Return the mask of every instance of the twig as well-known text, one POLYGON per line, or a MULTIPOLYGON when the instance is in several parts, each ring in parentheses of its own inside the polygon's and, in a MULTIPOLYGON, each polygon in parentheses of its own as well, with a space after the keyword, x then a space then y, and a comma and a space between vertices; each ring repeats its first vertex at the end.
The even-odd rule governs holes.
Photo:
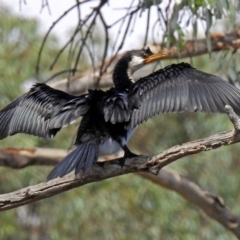
POLYGON ((48 0, 42 0, 42 4, 40 12, 40 15, 42 13, 44 8, 46 7, 48 9, 49 15, 51 15, 51 11, 48 0))
POLYGON ((44 47, 49 35, 54 27, 55 27, 58 22, 60 21, 70 12, 76 7, 76 4, 74 5, 67 10, 54 22, 53 23, 45 35, 39 50, 37 59, 36 70, 36 74, 38 74, 39 70, 40 61, 43 50, 44 47))
POLYGON ((80 71, 81 70, 75 69, 65 69, 67 70, 63 70, 59 72, 57 72, 57 73, 53 75, 45 81, 43 82, 46 83, 50 81, 56 77, 63 74, 68 73, 80 71))
POLYGON ((93 9, 91 13, 87 18, 83 21, 82 26, 93 16, 93 18, 89 26, 88 27, 84 37, 82 40, 82 43, 80 48, 77 54, 76 60, 75 61, 74 68, 77 68, 77 66, 79 62, 80 57, 86 42, 91 31, 95 24, 98 15, 99 17, 100 13, 100 9, 109 1, 107 0, 101 0, 98 6, 94 8, 93 9))
POLYGON ((149 38, 148 34, 149 32, 150 18, 151 8, 148 9, 147 18, 147 23, 146 27, 144 40, 143 45, 145 46, 147 44, 148 36, 149 38))
MULTIPOLYGON (((181 49, 179 49, 175 46, 168 48, 158 44, 149 45, 151 49, 155 52, 164 52, 169 55, 164 59, 162 61, 166 59, 177 59, 180 57, 191 57, 207 53, 208 52, 205 38, 192 41, 187 41, 181 49)), ((240 28, 238 30, 225 34, 212 33, 211 38, 212 51, 219 51, 233 49, 240 49, 240 28)), ((90 88, 94 88, 96 79, 98 75, 95 76, 92 72, 92 70, 88 70, 79 76, 75 76, 74 78, 70 79, 70 88, 73 94, 82 94, 86 89, 86 85, 90 88), (86 84, 83 83, 86 81, 86 84)), ((106 72, 102 75, 102 79, 99 83, 99 87, 111 87, 113 84, 111 78, 112 71, 116 60, 120 58, 123 55, 119 54, 112 58, 105 60, 105 66, 103 72, 106 72)), ((66 87, 66 80, 62 80, 57 83, 55 83, 51 86, 61 89, 61 90, 68 91, 66 87)), ((100 65, 99 63, 98 67, 95 72, 99 72, 100 65)))
POLYGON ((99 70, 99 75, 96 81, 95 88, 99 87, 99 82, 103 73, 104 73, 103 70, 103 66, 104 68, 105 61, 107 54, 108 47, 109 43, 109 36, 108 27, 106 22, 101 12, 99 10, 99 16, 103 26, 105 34, 105 38, 104 49, 101 64, 99 70))

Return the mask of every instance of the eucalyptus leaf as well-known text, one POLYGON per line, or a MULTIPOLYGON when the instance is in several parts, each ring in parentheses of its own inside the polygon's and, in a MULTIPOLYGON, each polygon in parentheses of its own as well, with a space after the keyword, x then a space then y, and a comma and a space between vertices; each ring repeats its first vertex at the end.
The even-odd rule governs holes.
POLYGON ((212 18, 213 16, 210 10, 208 9, 207 8, 205 12, 206 20, 206 28, 205 32, 207 35, 212 25, 212 18))
POLYGON ((232 67, 229 67, 228 71, 228 75, 233 82, 235 82, 238 78, 238 73, 235 67, 234 66, 230 66, 232 67))

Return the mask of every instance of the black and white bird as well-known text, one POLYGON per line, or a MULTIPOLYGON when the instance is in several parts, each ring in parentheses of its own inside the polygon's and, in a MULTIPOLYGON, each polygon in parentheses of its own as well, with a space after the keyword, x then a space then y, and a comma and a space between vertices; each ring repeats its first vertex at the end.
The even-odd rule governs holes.
POLYGON ((225 113, 225 105, 230 105, 236 113, 240 114, 240 90, 218 77, 195 69, 186 63, 174 64, 159 70, 134 82, 132 75, 136 70, 149 63, 164 58, 166 54, 153 54, 149 48, 140 49, 126 52, 116 65, 113 72, 113 80, 115 87, 107 91, 97 90, 91 90, 86 94, 79 96, 74 96, 40 83, 35 84, 28 92, 15 100, 0 111, 0 139, 19 133, 26 133, 48 139, 54 137, 61 128, 70 124, 80 117, 82 117, 75 142, 75 148, 59 163, 55 167, 48 176, 48 180, 58 177, 62 177, 74 170, 76 175, 81 171, 87 171, 97 161, 98 157, 115 153, 123 149, 125 158, 136 155, 127 148, 127 143, 134 130, 138 125, 157 114, 171 112, 196 111, 225 113))

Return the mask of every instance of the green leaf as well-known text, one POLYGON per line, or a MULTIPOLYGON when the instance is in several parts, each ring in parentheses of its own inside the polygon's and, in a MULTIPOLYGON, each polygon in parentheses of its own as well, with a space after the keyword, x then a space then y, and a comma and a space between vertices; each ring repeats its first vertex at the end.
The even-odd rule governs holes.
POLYGON ((205 11, 206 23, 206 27, 205 34, 208 34, 210 29, 212 25, 212 20, 213 14, 212 16, 211 10, 207 9, 205 11))

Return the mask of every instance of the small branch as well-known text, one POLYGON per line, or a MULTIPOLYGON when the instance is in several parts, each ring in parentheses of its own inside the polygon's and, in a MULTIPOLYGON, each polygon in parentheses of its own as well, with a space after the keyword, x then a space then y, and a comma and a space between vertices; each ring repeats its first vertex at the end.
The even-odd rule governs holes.
POLYGON ((40 73, 39 72, 39 70, 40 60, 42 55, 43 49, 48 38, 50 33, 51 33, 52 30, 56 25, 58 23, 70 12, 74 9, 75 9, 76 5, 74 5, 68 9, 54 22, 53 23, 45 35, 39 50, 37 59, 36 70, 36 74, 40 73))
MULTIPOLYGON (((154 45, 156 46, 156 50, 160 52, 164 52, 168 54, 168 57, 165 59, 175 59, 179 58, 192 57, 208 53, 209 52, 208 50, 206 38, 202 38, 204 39, 190 40, 186 41, 186 43, 179 50, 178 46, 173 46, 169 48, 167 48, 162 45, 154 45)), ((229 33, 223 34, 225 33, 212 33, 210 36, 210 41, 211 51, 214 52, 225 50, 230 50, 239 49, 240 47, 240 29, 238 29, 234 31, 229 33)))
POLYGON ((42 4, 40 12, 40 14, 43 12, 44 8, 48 8, 47 9, 49 13, 49 15, 51 15, 51 11, 48 0, 42 0, 42 4))
POLYGON ((53 75, 48 79, 43 82, 46 83, 50 81, 56 77, 60 75, 68 73, 69 74, 72 72, 79 72, 79 70, 77 69, 68 69, 61 71, 53 75))
POLYGON ((143 44, 144 46, 148 43, 147 42, 149 35, 148 36, 149 31, 150 19, 151 8, 148 9, 147 18, 147 23, 145 31, 145 35, 143 44))
MULTIPOLYGON (((7 147, 9 148, 0 149, 0 166, 4 167, 8 167, 16 169, 20 169, 25 167, 34 165, 43 166, 54 166, 61 160, 65 157, 68 152, 69 151, 61 149, 43 148, 11 148, 7 147)), ((98 162, 105 162, 115 158, 119 158, 123 156, 123 152, 119 152, 119 153, 112 155, 102 157, 98 159, 98 162)))
POLYGON ((99 16, 103 26, 104 30, 105 38, 104 45, 104 49, 102 58, 102 62, 99 69, 99 75, 97 80, 96 81, 96 87, 100 86, 99 85, 99 83, 101 79, 102 74, 104 73, 103 70, 104 65, 107 54, 109 43, 109 39, 110 41, 109 37, 108 26, 101 12, 99 10, 99 16))
MULTIPOLYGON (((117 61, 122 55, 121 53, 113 58, 107 59, 104 63, 104 68, 101 63, 96 68, 94 74, 92 70, 88 70, 82 74, 74 77, 69 80, 70 86, 71 87, 67 88, 67 83, 68 79, 64 79, 55 83, 51 85, 56 88, 76 94, 80 94, 84 92, 88 88, 93 88, 96 86, 96 82, 99 77, 100 67, 102 70, 102 77, 99 83, 99 88, 110 87, 113 85, 112 80, 112 72, 115 65, 117 61)), ((206 43, 206 39, 204 38, 196 40, 192 41, 187 41, 181 49, 175 46, 168 48, 158 44, 149 45, 151 49, 155 52, 165 52, 169 55, 166 58, 161 60, 162 61, 166 59, 177 59, 180 57, 191 57, 199 55, 208 53, 208 49, 206 43)), ((240 48, 240 29, 226 34, 218 34, 216 33, 211 35, 211 47, 212 51, 218 51, 225 50, 236 49, 240 48)))
POLYGON ((153 166, 154 169, 158 169, 159 170, 163 167, 173 162, 182 157, 198 153, 202 151, 207 151, 215 149, 220 147, 224 145, 229 145, 234 143, 239 142, 240 137, 238 133, 239 133, 239 129, 240 121, 238 117, 231 107, 227 105, 226 104, 225 108, 230 120, 231 120, 234 126, 235 130, 236 131, 225 132, 217 134, 214 135, 206 139, 203 139, 194 141, 177 146, 175 146, 151 158, 152 159, 148 161, 148 166, 153 166))
POLYGON ((232 107, 231 107, 227 105, 226 104, 225 109, 226 113, 228 114, 229 118, 233 124, 234 127, 236 131, 236 134, 240 129, 240 120, 237 114, 233 111, 232 107))
POLYGON ((0 150, 0 166, 15 168, 17 169, 26 167, 32 165, 36 165, 53 166, 57 164, 57 162, 58 162, 66 156, 67 151, 58 149, 53 149, 43 148, 45 149, 37 148, 19 148, 21 149, 13 148, 6 148, 0 150))

